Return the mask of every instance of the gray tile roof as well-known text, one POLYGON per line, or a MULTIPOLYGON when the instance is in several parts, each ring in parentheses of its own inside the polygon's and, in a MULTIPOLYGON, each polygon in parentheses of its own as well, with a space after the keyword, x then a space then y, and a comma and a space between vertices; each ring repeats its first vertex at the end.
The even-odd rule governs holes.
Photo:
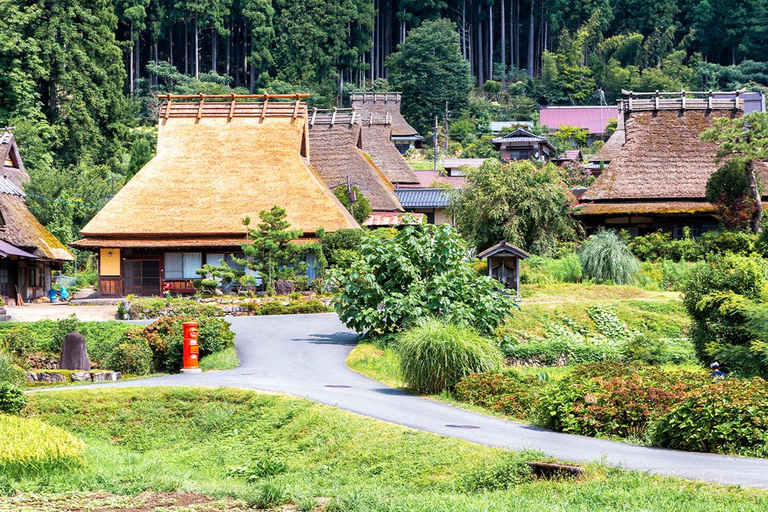
POLYGON ((407 189, 402 188, 394 190, 404 209, 413 208, 443 208, 448 206, 450 202, 450 190, 439 188, 407 189))

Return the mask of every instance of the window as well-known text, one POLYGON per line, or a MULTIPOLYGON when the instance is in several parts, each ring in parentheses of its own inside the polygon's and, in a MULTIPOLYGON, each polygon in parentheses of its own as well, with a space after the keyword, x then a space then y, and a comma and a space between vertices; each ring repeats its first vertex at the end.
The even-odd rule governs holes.
POLYGON ((206 256, 206 264, 214 266, 219 266, 224 262, 225 258, 225 253, 208 253, 206 256))
POLYGON ((196 271, 202 267, 202 252, 185 252, 183 253, 165 253, 165 265, 164 274, 166 280, 175 279, 193 279, 198 277, 196 271))
POLYGON ((38 268, 30 267, 26 270, 28 270, 28 286, 33 287, 37 287, 37 272, 38 268))
POLYGON ((529 159, 530 153, 528 150, 510 150, 509 158, 512 159, 521 160, 525 160, 529 159))

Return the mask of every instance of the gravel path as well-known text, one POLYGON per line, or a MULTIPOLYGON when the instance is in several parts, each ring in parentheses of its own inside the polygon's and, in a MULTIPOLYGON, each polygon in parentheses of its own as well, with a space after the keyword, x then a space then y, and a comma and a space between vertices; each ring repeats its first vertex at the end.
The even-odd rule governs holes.
POLYGON ((334 314, 317 314, 231 318, 242 365, 238 369, 204 374, 178 375, 100 385, 92 387, 163 385, 210 386, 231 386, 288 393, 385 421, 482 444, 512 449, 535 448, 560 459, 581 462, 603 461, 630 469, 718 483, 768 488, 768 459, 743 458, 668 450, 553 432, 532 426, 474 413, 431 400, 410 395, 367 378, 349 370, 345 365, 346 357, 356 343, 356 335, 345 328, 334 314))

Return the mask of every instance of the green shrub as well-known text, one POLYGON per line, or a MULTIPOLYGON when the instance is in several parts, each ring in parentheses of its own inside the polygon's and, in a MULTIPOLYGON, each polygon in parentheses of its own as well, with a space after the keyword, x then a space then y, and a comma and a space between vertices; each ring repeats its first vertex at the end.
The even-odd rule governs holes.
POLYGON ((24 386, 26 379, 25 373, 22 369, 15 365, 12 359, 4 354, 0 352, 0 383, 4 382, 19 386, 24 386))
POLYGON ((630 336, 630 332, 626 326, 619 318, 616 312, 616 307, 596 304, 587 308, 586 313, 594 323, 599 334, 613 341, 618 340, 627 340, 630 336))
POLYGON ((486 373, 474 373, 462 378, 456 385, 454 391, 455 397, 459 400, 503 413, 520 417, 526 414, 535 399, 531 382, 526 382, 508 375, 492 372, 486 373))
POLYGON ((325 233, 322 237, 322 244, 323 252, 330 266, 344 268, 343 265, 351 261, 354 256, 349 255, 354 254, 360 247, 365 232, 361 229, 342 229, 329 233, 325 233))
POLYGON ((485 333, 491 333, 509 315, 515 304, 512 298, 498 290, 499 283, 488 276, 479 276, 465 260, 469 250, 460 236, 451 225, 420 225, 404 227, 393 239, 383 240, 371 235, 364 237, 359 249, 360 257, 344 272, 331 273, 331 277, 339 281, 339 291, 334 297, 334 307, 344 325, 358 332, 370 330, 376 333, 396 332, 427 316, 445 317, 446 321, 470 325, 485 333))
POLYGON ((506 357, 522 364, 536 364, 548 366, 556 366, 560 364, 569 364, 567 365, 608 361, 616 361, 621 359, 621 352, 614 346, 602 343, 589 344, 560 338, 552 341, 511 344, 504 345, 504 353, 506 357))
POLYGON ((235 333, 230 330, 231 323, 222 318, 203 318, 199 323, 199 340, 201 353, 201 357, 205 355, 217 352, 234 347, 234 341, 235 333))
POLYGON ((511 488, 531 480, 531 470, 523 456, 519 453, 507 454, 490 464, 483 464, 462 478, 462 486, 466 492, 473 493, 502 490, 511 488))
POLYGON ((659 231, 649 234, 632 238, 628 245, 633 254, 642 261, 649 261, 654 262, 670 258, 671 233, 662 231, 659 231))
MULTIPOLYGON (((152 355, 152 365, 155 371, 174 373, 179 371, 183 364, 183 322, 193 321, 193 318, 178 316, 166 316, 160 318, 144 329, 142 335, 148 342, 152 355)), ((234 346, 234 334, 230 329, 231 324, 224 319, 211 317, 204 317, 196 320, 198 324, 199 358, 234 346)))
POLYGON ((651 431, 652 440, 656 445, 677 449, 704 452, 728 453, 764 457, 768 456, 768 382, 759 378, 751 380, 731 379, 706 386, 691 393, 689 397, 656 422, 651 431))
POLYGON ((751 233, 728 231, 719 231, 704 233, 697 241, 701 248, 701 254, 706 255, 719 254, 723 255, 728 254, 747 256, 754 252, 757 240, 757 236, 751 233))
POLYGON ((640 264, 637 258, 633 255, 626 242, 613 230, 601 229, 587 239, 582 246, 579 252, 584 278, 599 282, 609 282, 615 284, 629 284, 633 282, 640 269, 640 264))
POLYGON ((0 414, 0 474, 11 474, 19 472, 36 472, 44 468, 59 467, 69 469, 81 463, 83 459, 84 443, 77 438, 60 428, 42 422, 34 418, 23 418, 12 415, 0 414))
POLYGON ((494 342, 477 334, 473 329, 431 318, 421 320, 413 327, 403 332, 397 339, 397 349, 401 357, 401 372, 405 381, 416 391, 428 393, 436 393, 454 386, 461 378, 473 373, 478 373, 498 369, 501 365, 502 359, 500 351, 494 342))
POLYGON ((689 392, 712 381, 704 372, 665 371, 654 366, 605 362, 577 367, 570 375, 543 390, 539 400, 537 414, 542 425, 551 429, 569 433, 594 436, 600 435, 642 438, 649 423, 667 412, 687 398, 689 392))
POLYGON ((294 286, 297 292, 303 292, 309 290, 309 277, 306 275, 298 275, 293 280, 294 286))
POLYGON ((114 347, 106 362, 108 368, 112 370, 132 375, 146 375, 150 373, 152 368, 152 352, 146 338, 135 333, 127 332, 123 338, 123 342, 114 347))
POLYGON ((68 317, 57 321, 53 333, 53 337, 51 341, 51 345, 49 351, 55 354, 61 353, 64 339, 67 334, 72 333, 82 333, 82 323, 74 313, 68 317))
POLYGON ((35 333, 23 327, 15 327, 0 335, 0 350, 9 355, 18 361, 23 361, 28 355, 34 351, 37 345, 37 339, 35 333))
POLYGON ((752 351, 755 333, 748 324, 750 312, 763 301, 768 285, 768 263, 759 258, 728 255, 723 257, 711 258, 694 266, 683 290, 683 303, 692 321, 690 334, 698 357, 705 362, 712 358, 722 359, 730 368, 749 373, 768 373, 761 351, 752 351))
POLYGON ((657 365, 671 363, 677 364, 694 361, 695 357, 692 344, 686 339, 677 340, 655 337, 647 333, 636 333, 624 343, 621 348, 622 360, 629 362, 636 362, 657 365))
POLYGON ((0 413, 15 414, 19 412, 26 407, 28 400, 22 388, 8 382, 0 382, 0 413))

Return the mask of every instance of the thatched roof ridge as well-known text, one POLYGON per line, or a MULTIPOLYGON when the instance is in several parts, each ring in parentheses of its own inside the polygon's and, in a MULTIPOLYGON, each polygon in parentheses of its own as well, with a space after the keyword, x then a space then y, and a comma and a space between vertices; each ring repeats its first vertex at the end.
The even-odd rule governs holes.
POLYGON ((704 200, 707 179, 723 164, 716 159, 717 145, 700 140, 701 132, 710 127, 714 117, 738 117, 742 112, 731 109, 719 110, 696 109, 674 110, 662 110, 655 111, 630 111, 625 118, 626 142, 604 171, 581 198, 581 202, 613 202, 627 200, 704 200))
POLYGON ((24 202, 24 193, 8 178, 0 175, 0 210, 4 224, 0 229, 0 239, 33 254, 39 258, 60 261, 70 261, 75 260, 70 251, 34 217, 24 202))
POLYGON ((423 139, 418 133, 403 117, 400 111, 401 101, 401 92, 389 92, 387 93, 352 93, 350 97, 352 108, 358 108, 363 115, 363 119, 368 119, 371 115, 378 116, 390 116, 392 127, 391 136, 396 137, 414 137, 420 140, 423 139))
POLYGON ((10 128, 6 128, 3 132, 0 132, 0 164, 2 164, 2 171, 0 174, 6 177, 18 187, 22 188, 24 184, 29 181, 29 176, 26 171, 14 136, 10 128))
POLYGON ((352 184, 357 187, 370 203, 372 211, 404 211, 394 193, 394 185, 362 150, 361 127, 352 117, 354 113, 345 113, 341 115, 325 112, 321 113, 313 112, 309 118, 315 122, 310 128, 309 142, 312 166, 330 188, 345 183, 348 176, 352 184))
POLYGON ((161 117, 159 125, 157 153, 81 231, 86 238, 199 237, 235 238, 244 236, 246 231, 241 221, 247 216, 257 223, 259 212, 277 205, 286 209, 288 222, 295 228, 311 236, 320 226, 329 231, 359 226, 302 157, 310 161, 306 115, 293 116, 291 111, 277 117, 161 117))

